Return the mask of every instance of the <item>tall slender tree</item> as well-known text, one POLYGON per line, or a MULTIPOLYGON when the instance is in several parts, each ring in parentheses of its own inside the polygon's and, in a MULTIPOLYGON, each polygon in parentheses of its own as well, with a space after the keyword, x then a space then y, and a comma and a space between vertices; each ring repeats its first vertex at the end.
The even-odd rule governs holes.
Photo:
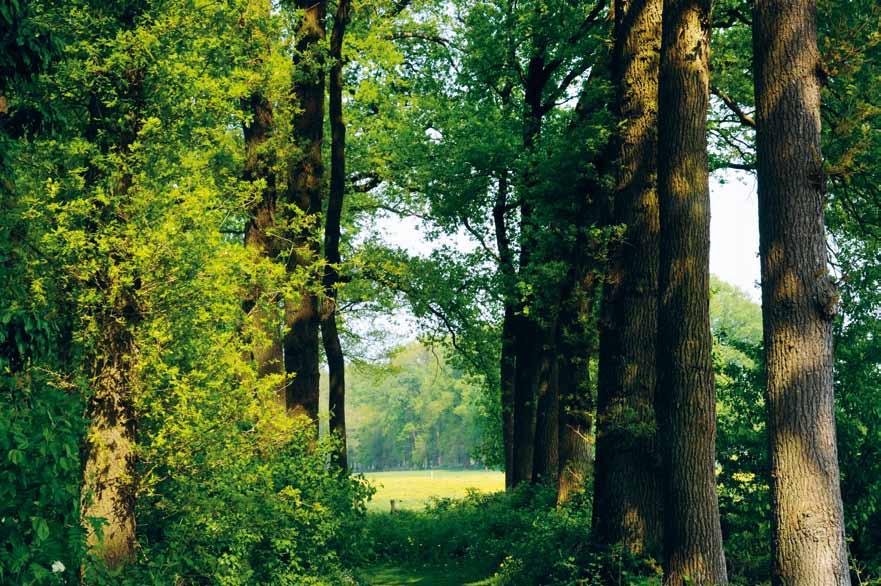
POLYGON ((595 475, 594 525, 597 538, 605 543, 622 543, 633 552, 659 553, 662 534, 662 513, 654 404, 656 388, 655 340, 657 336, 659 239, 659 216, 656 172, 658 77, 662 0, 618 0, 615 5, 615 39, 612 71, 616 92, 616 112, 620 123, 617 150, 618 156, 612 222, 626 226, 622 239, 613 247, 604 295, 601 321, 597 415, 597 455, 595 475))
MULTIPOLYGON (((297 209, 290 222, 296 226, 291 231, 292 252, 288 264, 291 272, 301 271, 311 276, 311 269, 320 258, 320 233, 318 220, 322 209, 322 193, 324 177, 324 167, 321 150, 323 139, 325 84, 323 45, 325 36, 326 0, 297 0, 296 7, 302 11, 294 57, 294 77, 293 94, 297 110, 293 126, 296 150, 290 171, 286 199, 287 204, 297 209)), ((315 284, 308 277, 296 303, 287 303, 285 310, 284 360, 287 377, 287 406, 292 412, 309 416, 317 423, 319 396, 319 310, 315 284)))
POLYGON ((784 585, 850 585, 846 548, 834 413, 832 320, 837 300, 834 282, 829 274, 824 221, 826 186, 821 149, 820 74, 815 0, 794 0, 786 3, 756 0, 753 29, 757 115, 757 156, 763 313, 771 464, 773 583, 784 585))
POLYGON ((707 139, 707 118, 709 95, 710 0, 664 0, 659 91, 659 139, 658 190, 660 206, 660 298, 658 328, 658 390, 657 399, 665 478, 664 566, 667 583, 677 586, 689 580, 698 584, 727 584, 715 475, 716 402, 709 314, 709 196, 707 139))
POLYGON ((334 19, 331 35, 329 56, 331 60, 329 87, 329 115, 331 130, 331 166, 330 189, 325 223, 324 240, 326 266, 323 280, 325 299, 325 307, 321 319, 321 332, 329 370, 329 429, 342 443, 336 456, 336 462, 344 471, 347 467, 345 413, 345 362, 336 321, 337 286, 339 282, 341 216, 345 193, 346 169, 345 137, 346 133, 342 99, 343 85, 343 43, 346 28, 350 19, 350 0, 339 0, 334 19))

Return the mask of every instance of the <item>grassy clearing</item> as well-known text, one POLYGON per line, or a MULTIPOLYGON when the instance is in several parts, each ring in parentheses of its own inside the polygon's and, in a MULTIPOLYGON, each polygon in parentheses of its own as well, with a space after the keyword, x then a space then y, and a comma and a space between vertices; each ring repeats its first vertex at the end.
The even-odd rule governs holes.
POLYGON ((469 489, 484 493, 500 492, 504 490, 504 472, 477 470, 434 470, 430 471, 399 471, 368 473, 364 476, 378 489, 367 509, 374 512, 389 512, 391 499, 395 499, 397 508, 407 510, 422 510, 431 498, 463 498, 469 489))

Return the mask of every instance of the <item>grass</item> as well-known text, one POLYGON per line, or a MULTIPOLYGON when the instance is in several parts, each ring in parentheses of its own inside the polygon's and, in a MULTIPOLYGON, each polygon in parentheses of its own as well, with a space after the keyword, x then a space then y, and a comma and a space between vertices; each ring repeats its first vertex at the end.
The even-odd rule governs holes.
POLYGON ((433 470, 431 471, 399 471, 366 473, 365 477, 377 488, 377 492, 368 505, 368 510, 375 512, 388 512, 390 508, 390 500, 395 499, 397 509, 414 510, 422 510, 431 498, 463 498, 469 489, 484 493, 504 491, 504 472, 480 470, 433 470))

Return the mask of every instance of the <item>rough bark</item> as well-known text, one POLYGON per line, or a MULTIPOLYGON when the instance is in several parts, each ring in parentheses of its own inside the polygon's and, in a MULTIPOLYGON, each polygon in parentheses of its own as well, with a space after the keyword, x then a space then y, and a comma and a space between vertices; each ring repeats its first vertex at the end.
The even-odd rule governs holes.
MULTIPOLYGON (((320 257, 320 238, 315 219, 320 215, 324 171, 321 150, 323 138, 325 80, 321 45, 325 37, 326 0, 297 0, 296 6, 303 11, 294 58, 295 78, 293 94, 299 110, 295 115, 293 130, 298 150, 292 165, 288 186, 288 201, 307 217, 292 219, 299 225, 291 227, 292 249, 288 265, 291 273, 312 275, 314 266, 320 257)), ((296 303, 287 303, 285 309, 284 361, 287 377, 287 407, 293 413, 308 416, 317 426, 319 395, 319 306, 314 284, 308 281, 296 303)))
POLYGON ((712 342, 709 319, 709 194, 706 125, 709 95, 708 77, 710 24, 709 0, 664 0, 659 95, 659 130, 658 187, 660 207, 660 299, 658 329, 658 410, 665 474, 664 570, 668 584, 727 584, 715 475, 716 402, 712 355, 712 342))
POLYGON ((499 267, 505 289, 505 297, 501 341, 500 372, 500 397, 502 416, 505 481, 506 490, 513 488, 513 451, 514 407, 516 368, 516 277, 505 214, 508 206, 509 182, 507 169, 499 173, 495 204, 493 208, 493 220, 499 263, 499 267))
MULTIPOLYGON (((534 466, 538 389, 545 336, 536 316, 539 312, 537 307, 527 307, 521 302, 517 306, 515 331, 515 362, 513 452, 512 456, 513 470, 512 487, 524 482, 532 482, 534 466)), ((523 146, 529 157, 533 156, 536 142, 541 130, 543 116, 541 100, 547 78, 544 58, 540 53, 529 60, 525 85, 525 108, 523 118, 523 146)), ((536 195, 531 191, 535 189, 534 162, 528 161, 525 167, 523 179, 524 192, 520 199, 520 241, 519 270, 521 279, 527 276, 532 258, 536 230, 532 200, 536 195)))
MULTIPOLYGON (((86 414, 89 424, 83 447, 83 485, 81 491, 81 518, 86 531, 87 546, 107 568, 116 569, 134 560, 136 553, 136 416, 133 405, 133 393, 136 350, 133 328, 142 318, 137 296, 141 280, 136 274, 131 284, 119 283, 114 271, 103 268, 94 277, 99 289, 107 293, 102 306, 94 317, 99 334, 88 357, 91 393, 86 408, 86 414)), ((117 137, 117 145, 101 150, 114 150, 123 157, 128 156, 141 128, 141 114, 144 106, 142 69, 135 69, 127 73, 128 96, 133 109, 126 118, 128 122, 121 128, 112 128, 117 137)), ((99 140, 99 126, 108 119, 101 111, 97 97, 93 95, 90 105, 90 121, 85 132, 86 139, 94 142, 99 140)), ((123 168, 123 172, 111 190, 117 206, 127 199, 132 186, 133 176, 130 170, 123 168)), ((126 251, 115 251, 107 261, 110 265, 130 262, 126 251)), ((90 181, 96 181, 104 175, 98 168, 92 168, 86 174, 90 181)), ((99 222, 109 223, 112 207, 104 206, 99 222)))
POLYGON ((557 498, 558 503, 566 502, 575 494, 583 491, 593 471, 594 444, 592 427, 594 406, 589 365, 593 349, 585 325, 593 323, 592 317, 593 296, 596 289, 589 277, 582 280, 580 290, 575 293, 574 306, 562 316, 560 326, 558 380, 560 400, 559 447, 559 478, 557 498))
POLYGON ((820 88, 815 0, 795 0, 784 3, 760 0, 755 3, 754 34, 760 247, 771 471, 772 515, 772 574, 773 584, 807 586, 850 585, 843 518, 834 412, 832 319, 836 301, 835 289, 828 271, 824 225, 825 180, 821 149, 820 88))
POLYGON ((659 255, 659 214, 657 194, 657 102, 662 0, 618 0, 615 4, 615 41, 613 63, 617 115, 621 123, 617 144, 616 186, 613 198, 612 223, 627 226, 622 239, 611 248, 600 326, 595 484, 594 529, 597 539, 605 543, 620 543, 635 553, 659 554, 662 540, 662 495, 656 439, 655 397, 656 389, 657 292, 659 255))
POLYGON ((539 376, 538 397, 536 415, 535 450, 532 481, 544 483, 552 486, 557 487, 559 478, 559 430, 560 414, 559 363, 555 343, 543 352, 539 376))
POLYGON ((341 443, 334 460, 341 469, 347 470, 345 411, 345 362, 336 322, 337 287, 339 280, 341 216, 345 193, 346 163, 345 151, 346 129, 343 113, 342 96, 343 87, 342 72, 343 67, 342 48, 345 31, 350 15, 350 0, 340 0, 335 15, 331 36, 329 56, 332 60, 329 85, 329 115, 331 130, 331 170, 329 198, 325 222, 324 242, 326 266, 323 280, 326 308, 322 316, 321 331, 329 369, 329 409, 330 413, 329 430, 341 443))
POLYGON ((135 418, 131 404, 132 377, 134 345, 128 324, 122 324, 108 315, 101 325, 102 337, 94 350, 91 367, 92 393, 87 406, 87 414, 90 423, 84 446, 84 482, 82 490, 82 519, 87 531, 87 545, 107 567, 116 568, 134 560, 136 546, 135 523, 135 418), (94 531, 94 524, 100 522, 100 530, 94 531))
MULTIPOLYGON (((245 246, 251 249, 254 255, 259 258, 275 259, 280 251, 272 231, 276 228, 277 183, 271 155, 267 150, 267 145, 274 123, 272 106, 261 91, 255 91, 243 104, 251 119, 243 128, 246 152, 243 176, 249 182, 263 181, 264 187, 258 193, 249 212, 250 216, 245 231, 245 246)), ((258 377, 282 374, 284 370, 280 324, 274 312, 267 306, 273 301, 262 298, 264 293, 256 286, 245 301, 244 306, 255 340, 251 348, 251 358, 255 363, 258 377)), ((280 389, 281 400, 284 401, 284 392, 280 389)))

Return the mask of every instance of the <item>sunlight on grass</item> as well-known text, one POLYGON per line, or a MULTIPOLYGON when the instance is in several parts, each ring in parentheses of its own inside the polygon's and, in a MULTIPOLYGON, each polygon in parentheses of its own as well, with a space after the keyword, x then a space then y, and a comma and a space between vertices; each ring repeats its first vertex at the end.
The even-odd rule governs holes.
POLYGON ((465 496, 468 489, 473 489, 483 493, 504 491, 504 473, 498 471, 476 470, 432 470, 430 471, 401 471, 366 473, 365 477, 378 489, 376 494, 368 505, 368 510, 376 512, 388 512, 390 508, 390 500, 395 499, 397 509, 422 510, 432 497, 445 498, 460 498, 465 496))

